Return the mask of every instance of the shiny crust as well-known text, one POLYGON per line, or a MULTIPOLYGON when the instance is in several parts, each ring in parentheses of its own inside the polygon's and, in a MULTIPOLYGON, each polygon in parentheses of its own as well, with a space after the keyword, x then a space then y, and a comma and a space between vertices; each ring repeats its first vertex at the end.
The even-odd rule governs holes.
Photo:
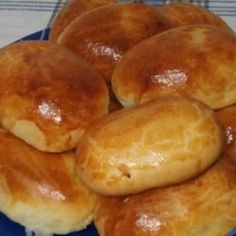
POLYGON ((236 136, 236 105, 231 105, 233 106, 223 108, 215 112, 218 119, 220 124, 221 124, 224 131, 224 135, 225 141, 224 150, 225 154, 231 158, 236 161, 236 140, 235 142, 236 136))
POLYGON ((112 113, 105 117, 99 120, 89 127, 78 143, 76 155, 76 170, 82 182, 91 189, 99 194, 112 196, 130 194, 156 187, 168 185, 186 180, 202 172, 218 158, 221 152, 222 146, 222 132, 215 120, 213 111, 198 101, 176 97, 171 97, 152 101, 135 108, 128 108, 112 113))
POLYGON ((162 16, 162 14, 157 12, 155 7, 147 4, 126 3, 122 4, 112 4, 94 9, 82 15, 69 24, 58 39, 58 43, 73 50, 93 65, 107 81, 110 81, 111 75, 114 67, 124 53, 131 47, 144 39, 157 33, 159 33, 171 27, 166 18, 162 16))
POLYGON ((187 26, 177 27, 152 37, 136 45, 125 54, 115 68, 112 78, 112 87, 115 94, 123 106, 131 106, 145 102, 154 98, 165 96, 168 94, 178 94, 195 98, 203 102, 213 109, 224 107, 236 103, 236 36, 232 33, 214 26, 204 25, 191 25, 187 26))
POLYGON ((0 210, 11 219, 27 227, 28 229, 43 233, 58 233, 62 234, 78 230, 84 228, 92 221, 94 208, 96 203, 96 196, 84 187, 74 173, 74 156, 73 152, 61 154, 51 154, 38 151, 0 128, 0 189, 0 210))
POLYGON ((0 52, 0 71, 1 75, 0 86, 0 121, 3 127, 36 148, 43 151, 58 152, 68 150, 75 147, 80 137, 89 124, 104 115, 108 113, 108 107, 109 99, 107 86, 103 79, 94 70, 75 54, 53 43, 46 41, 26 41, 3 48, 0 52))
POLYGON ((222 18, 212 12, 208 11, 207 9, 193 4, 180 2, 176 2, 176 3, 165 4, 157 8, 157 11, 160 12, 168 18, 175 27, 179 26, 195 24, 206 24, 218 26, 218 27, 226 29, 232 32, 234 32, 233 31, 222 18))
POLYGON ((174 236, 178 235, 185 236, 220 236, 225 235, 231 231, 235 226, 236 212, 236 164, 229 159, 221 159, 202 175, 182 184, 165 188, 157 189, 132 196, 116 198, 106 198, 104 197, 100 199, 100 206, 95 213, 95 223, 101 236, 109 236, 111 231, 113 236, 121 236, 125 235, 134 236, 174 236))
POLYGON ((64 6, 62 10, 61 9, 53 22, 51 26, 49 37, 50 42, 51 41, 56 42, 58 38, 63 31, 70 22, 71 22, 82 14, 97 7, 102 6, 108 4, 114 3, 114 1, 112 0, 71 0, 69 3, 64 6))

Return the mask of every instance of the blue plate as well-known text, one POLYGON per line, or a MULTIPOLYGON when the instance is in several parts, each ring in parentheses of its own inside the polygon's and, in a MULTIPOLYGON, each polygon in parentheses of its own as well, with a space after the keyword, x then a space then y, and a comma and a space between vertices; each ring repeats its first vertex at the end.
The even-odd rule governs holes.
MULTIPOLYGON (((5 216, 0 213, 0 236, 26 236, 25 228, 17 223, 13 222, 5 216)), ((47 40, 48 38, 49 33, 50 29, 48 28, 41 31, 32 34, 22 38, 16 42, 22 41, 29 40, 47 40)), ((65 235, 68 236, 98 236, 98 232, 93 224, 90 224, 85 230, 65 235)), ((236 236, 236 229, 226 235, 229 236, 236 236)))
MULTIPOLYGON (((26 236, 25 228, 22 226, 12 221, 2 214, 0 214, 0 236, 26 236)), ((91 224, 84 230, 77 232, 69 234, 66 235, 68 236, 98 236, 97 230, 93 224, 91 224)))

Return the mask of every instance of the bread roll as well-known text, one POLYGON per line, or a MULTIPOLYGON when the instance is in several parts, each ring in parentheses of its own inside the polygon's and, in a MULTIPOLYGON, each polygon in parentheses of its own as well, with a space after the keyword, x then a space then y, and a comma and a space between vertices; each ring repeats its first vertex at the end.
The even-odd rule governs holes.
POLYGON ((224 150, 225 154, 231 158, 236 161, 236 144, 235 140, 236 136, 236 118, 235 120, 236 114, 236 105, 232 105, 232 106, 220 109, 221 110, 216 111, 216 115, 219 121, 219 122, 222 126, 224 131, 225 141, 224 150))
POLYGON ((127 108, 112 113, 92 124, 81 138, 77 146, 76 163, 76 170, 83 183, 92 190, 102 195, 116 196, 140 192, 152 188, 178 183, 188 179, 200 173, 208 167, 217 159, 221 152, 222 146, 222 137, 221 130, 215 120, 213 112, 203 104, 194 100, 177 97, 163 98, 165 99, 154 100, 150 102, 134 108, 127 108))
POLYGON ((170 25, 166 19, 161 14, 156 12, 156 7, 142 3, 137 4, 137 3, 118 3, 116 4, 112 4, 97 8, 82 15, 69 24, 58 39, 58 43, 68 48, 77 53, 93 65, 107 81, 109 81, 114 67, 124 53, 135 44, 150 36, 170 28, 170 25))
POLYGON ((108 105, 109 101, 107 85, 94 69, 88 65, 75 54, 60 46, 47 41, 26 41, 8 46, 0 50, 0 71, 1 75, 0 84, 0 122, 4 128, 8 130, 18 137, 40 150, 52 152, 59 152, 71 149, 75 147, 80 137, 88 125, 108 112, 108 105))
POLYGON ((133 106, 153 99, 171 94, 179 94, 197 99, 206 104, 213 109, 221 108, 236 103, 236 36, 232 33, 214 26, 204 25, 190 25, 175 28, 149 38, 130 49, 122 58, 117 65, 112 76, 112 87, 115 94, 123 106, 133 106))
POLYGON ((0 189, 0 211, 7 215, 10 219, 17 222, 26 227, 30 230, 46 235, 53 233, 64 234, 84 228, 92 221, 94 209, 97 197, 84 187, 74 173, 74 156, 72 152, 61 154, 51 154, 38 151, 0 128, 0 189))
POLYGON ((55 42, 56 42, 58 38, 63 31, 69 23, 73 21, 75 18, 88 11, 97 7, 102 6, 108 4, 114 3, 114 1, 112 0, 71 0, 70 2, 65 5, 55 18, 51 26, 50 32, 49 35, 49 40, 55 42))
POLYGON ((108 198, 103 197, 99 202, 99 207, 95 214, 95 223, 98 229, 100 236, 110 236, 112 231, 112 236, 121 236, 125 235, 134 236, 174 236, 178 235, 185 236, 218 236, 227 235, 236 225, 236 164, 229 159, 222 159, 220 158, 218 162, 203 174, 187 182, 170 187, 157 189, 132 196, 108 198))
POLYGON ((205 8, 188 3, 179 2, 175 2, 175 3, 166 4, 161 6, 157 8, 157 11, 162 13, 164 15, 170 20, 175 27, 184 25, 197 24, 206 24, 213 25, 232 31, 232 30, 224 20, 220 17, 212 12, 211 12, 205 8))

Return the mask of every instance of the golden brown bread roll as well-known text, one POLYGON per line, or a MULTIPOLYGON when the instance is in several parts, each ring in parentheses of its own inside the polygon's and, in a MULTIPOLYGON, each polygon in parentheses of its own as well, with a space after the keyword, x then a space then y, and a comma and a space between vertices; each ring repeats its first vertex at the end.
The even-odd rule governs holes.
POLYGON ((69 24, 58 39, 58 43, 73 50, 93 65, 107 81, 109 81, 114 67, 124 53, 135 44, 150 36, 163 31, 171 27, 166 18, 162 16, 162 14, 157 12, 155 7, 147 4, 141 3, 137 4, 133 3, 112 4, 97 8, 82 15, 69 24))
POLYGON ((195 100, 178 97, 163 98, 165 99, 154 100, 134 108, 127 108, 112 113, 102 118, 90 126, 81 138, 77 146, 76 163, 76 170, 82 182, 93 191, 103 195, 110 195, 114 196, 135 193, 155 187, 164 186, 183 181, 188 179, 200 173, 204 170, 216 160, 221 152, 222 144, 222 135, 221 130, 215 120, 213 111, 201 103, 195 100))
POLYGON ((82 185, 74 172, 74 155, 72 152, 61 154, 51 154, 38 151, 0 128, 0 189, 0 210, 10 218, 26 227, 30 230, 47 235, 50 233, 57 233, 64 234, 72 231, 76 231, 86 227, 92 220, 97 197, 82 185))
POLYGON ((219 236, 227 235, 236 225, 236 164, 229 159, 220 158, 218 162, 203 174, 187 182, 170 187, 157 189, 132 196, 120 197, 104 197, 100 199, 98 208, 95 212, 95 223, 101 236, 110 236, 111 231, 113 236, 121 236, 125 235, 134 236, 219 236))
POLYGON ((94 69, 86 63, 75 54, 60 46, 47 41, 27 41, 10 45, 0 50, 0 71, 1 75, 0 84, 0 122, 3 127, 36 148, 43 151, 58 152, 67 150, 75 147, 80 137, 89 124, 103 115, 107 114, 109 101, 107 85, 94 69))
POLYGON ((231 105, 233 106, 226 107, 216 111, 216 115, 219 121, 223 128, 225 136, 225 141, 224 152, 231 158, 236 161, 236 144, 235 140, 236 136, 236 105, 231 105))
POLYGON ((232 30, 222 18, 212 12, 209 11, 205 8, 188 3, 179 2, 175 2, 175 3, 166 4, 161 6, 157 8, 157 11, 162 13, 164 15, 170 20, 174 27, 185 25, 196 24, 208 24, 213 25, 232 31, 232 30))
POLYGON ((123 106, 131 106, 139 104, 155 98, 161 97, 170 94, 178 94, 191 97, 199 100, 206 104, 213 109, 224 107, 236 102, 236 35, 227 31, 214 26, 204 25, 191 25, 174 28, 149 38, 130 49, 122 58, 117 65, 112 76, 112 88, 116 96, 123 106))
POLYGON ((108 4, 114 3, 114 0, 72 0, 67 4, 63 8, 58 14, 52 23, 49 35, 49 40, 55 42, 56 42, 58 38, 63 31, 69 23, 73 21, 75 18, 88 11, 97 7, 108 4))

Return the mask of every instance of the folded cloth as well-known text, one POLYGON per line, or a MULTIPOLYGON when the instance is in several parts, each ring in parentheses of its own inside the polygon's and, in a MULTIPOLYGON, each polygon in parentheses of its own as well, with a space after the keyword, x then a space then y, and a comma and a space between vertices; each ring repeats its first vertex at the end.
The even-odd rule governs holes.
MULTIPOLYGON (((0 0, 0 20, 1 24, 0 31, 0 47, 4 46, 17 40, 25 36, 49 27, 52 21, 56 15, 59 10, 69 1, 67 0, 30 0, 0 0)), ((227 0, 229 1, 221 0, 214 1, 208 0, 190 0, 181 2, 190 2, 194 4, 202 6, 214 12, 220 16, 236 31, 236 0, 227 0)), ((163 0, 145 0, 143 1, 155 5, 160 5, 165 4, 177 1, 163 0)), ((128 0, 118 0, 118 1, 123 2, 128 0)), ((133 0, 129 0, 129 2, 133 0)))

